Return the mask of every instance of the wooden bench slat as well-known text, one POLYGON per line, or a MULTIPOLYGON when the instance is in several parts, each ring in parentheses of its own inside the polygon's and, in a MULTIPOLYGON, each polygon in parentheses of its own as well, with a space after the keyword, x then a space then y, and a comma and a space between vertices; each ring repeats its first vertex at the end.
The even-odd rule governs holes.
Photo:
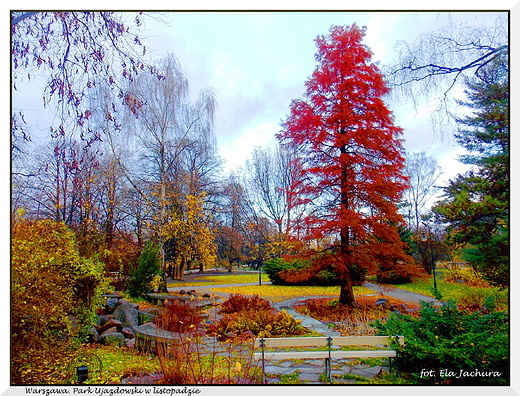
MULTIPOLYGON (((299 351, 297 352, 265 352, 264 357, 267 361, 274 360, 306 359, 322 359, 329 358, 329 351, 299 351)), ((353 358, 378 358, 383 357, 392 358, 396 357, 396 352, 393 350, 374 350, 372 351, 331 351, 330 356, 332 359, 353 358)), ((262 353, 254 353, 254 357, 257 361, 262 359, 262 353)))
MULTIPOLYGON (((375 346, 382 345, 387 346, 391 345, 391 341, 388 336, 345 336, 343 337, 332 337, 332 344, 338 346, 352 346, 356 345, 369 346, 375 346)), ((399 337, 399 343, 404 346, 404 337, 399 337)))
MULTIPOLYGON (((326 347, 328 343, 327 337, 289 337, 285 338, 264 338, 264 347, 268 348, 291 347, 326 347)), ((261 339, 255 339, 255 348, 261 347, 261 339)))
MULTIPOLYGON (((289 337, 285 338, 264 338, 264 347, 268 348, 293 347, 324 347, 328 346, 328 337, 289 337)), ((339 337, 331 337, 332 345, 339 346, 353 346, 357 345, 364 346, 389 346, 391 342, 387 336, 343 336, 339 337)), ((259 348, 261 340, 256 338, 255 343, 255 348, 259 348)), ((399 343, 404 346, 404 337, 399 337, 399 343)))

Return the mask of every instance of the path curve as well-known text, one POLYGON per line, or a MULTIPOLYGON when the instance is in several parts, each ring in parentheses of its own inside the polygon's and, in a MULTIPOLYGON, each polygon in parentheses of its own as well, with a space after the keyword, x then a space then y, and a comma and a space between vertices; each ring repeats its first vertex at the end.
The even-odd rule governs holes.
MULTIPOLYGON (((406 302, 421 303, 419 302, 423 301, 437 305, 441 302, 432 297, 386 285, 385 286, 370 282, 364 282, 362 286, 384 296, 391 297, 406 302)), ((198 289, 207 290, 217 288, 226 288, 259 285, 258 281, 253 283, 225 284, 217 284, 194 286, 187 285, 183 286, 168 287, 168 292, 177 292, 188 289, 198 291, 198 289)), ((273 283, 269 281, 262 281, 262 285, 269 285, 273 283)), ((228 295, 232 293, 218 293, 221 294, 228 295)), ((314 298, 309 296, 304 299, 314 298)), ((315 297, 319 299, 323 297, 315 297)))
POLYGON ((428 296, 386 285, 381 285, 369 282, 364 282, 362 286, 371 290, 373 290, 377 293, 400 300, 404 302, 408 302, 419 303, 423 301, 436 305, 441 303, 434 298, 430 296, 428 296))

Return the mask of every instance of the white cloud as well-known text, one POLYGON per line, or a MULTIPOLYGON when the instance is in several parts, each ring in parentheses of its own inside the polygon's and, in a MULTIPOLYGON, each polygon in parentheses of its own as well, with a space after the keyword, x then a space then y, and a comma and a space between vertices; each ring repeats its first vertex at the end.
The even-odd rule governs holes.
POLYGON ((226 161, 224 166, 226 174, 227 173, 245 164, 246 159, 249 158, 255 147, 259 146, 263 148, 274 147, 276 143, 275 134, 279 129, 279 124, 276 122, 261 124, 245 132, 237 139, 229 143, 222 143, 219 148, 221 157, 226 161))
POLYGON ((443 173, 439 180, 439 185, 448 185, 449 181, 450 180, 454 179, 457 175, 466 173, 467 171, 471 169, 471 166, 463 163, 459 161, 460 156, 464 155, 469 153, 463 148, 461 147, 450 153, 439 158, 438 161, 439 166, 442 168, 443 173))

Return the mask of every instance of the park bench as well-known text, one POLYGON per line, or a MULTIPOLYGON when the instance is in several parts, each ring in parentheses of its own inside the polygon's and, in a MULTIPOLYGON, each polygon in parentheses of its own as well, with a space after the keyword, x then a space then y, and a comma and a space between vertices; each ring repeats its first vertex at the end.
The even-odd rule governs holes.
MULTIPOLYGON (((334 337, 328 337, 298 337, 276 338, 260 338, 255 340, 254 348, 261 351, 254 353, 254 358, 262 362, 263 381, 265 384, 265 366, 266 362, 274 360, 307 359, 324 359, 327 378, 332 384, 331 363, 332 359, 359 358, 389 358, 390 373, 393 367, 398 374, 397 365, 397 355, 396 351, 390 348, 391 338, 387 336, 356 336, 334 337), (358 350, 342 350, 341 347, 371 347, 358 350), (290 348, 292 348, 299 348, 296 350, 290 348), (301 348, 307 348, 305 351, 301 348), (286 349, 282 351, 279 349, 286 349)), ((393 337, 402 345, 404 345, 404 337, 400 336, 393 337)))

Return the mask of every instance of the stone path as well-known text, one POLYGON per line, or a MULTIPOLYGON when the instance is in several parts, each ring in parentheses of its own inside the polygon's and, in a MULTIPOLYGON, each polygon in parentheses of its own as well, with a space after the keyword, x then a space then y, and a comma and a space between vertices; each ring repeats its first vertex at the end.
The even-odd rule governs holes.
POLYGON ((440 304, 440 302, 432 297, 392 287, 388 286, 382 286, 374 283, 368 282, 364 282, 363 286, 369 289, 373 290, 379 294, 383 294, 390 297, 395 298, 404 302, 413 302, 418 303, 422 301, 430 302, 434 304, 440 304))
MULTIPOLYGON (((292 360, 276 362, 270 362, 266 367, 266 371, 268 383, 273 384, 279 383, 281 378, 293 378, 288 382, 311 384, 326 384, 324 359, 316 360, 292 360)), ((377 365, 373 366, 357 363, 351 359, 335 359, 332 363, 332 369, 333 383, 342 384, 360 384, 367 380, 372 379, 380 373, 389 371, 388 366, 377 365), (342 378, 347 374, 351 378, 342 378), (356 380, 354 376, 364 378, 356 380)), ((327 336, 342 336, 339 332, 332 329, 324 323, 308 316, 303 315, 294 310, 294 305, 300 301, 307 300, 312 297, 295 298, 272 304, 278 310, 284 309, 297 320, 301 320, 301 324, 305 327, 327 336)), ((417 302, 423 301, 439 303, 431 297, 395 288, 365 282, 363 286, 373 291, 377 294, 381 294, 398 299, 404 302, 417 302)), ((226 284, 195 286, 181 286, 167 288, 171 292, 189 289, 197 291, 215 288, 256 285, 259 283, 245 283, 243 284, 226 284)), ((223 296, 229 295, 229 293, 214 293, 223 296)), ((271 282, 262 282, 262 284, 271 284, 271 282)), ((322 296, 316 298, 331 297, 329 296, 322 296)))

